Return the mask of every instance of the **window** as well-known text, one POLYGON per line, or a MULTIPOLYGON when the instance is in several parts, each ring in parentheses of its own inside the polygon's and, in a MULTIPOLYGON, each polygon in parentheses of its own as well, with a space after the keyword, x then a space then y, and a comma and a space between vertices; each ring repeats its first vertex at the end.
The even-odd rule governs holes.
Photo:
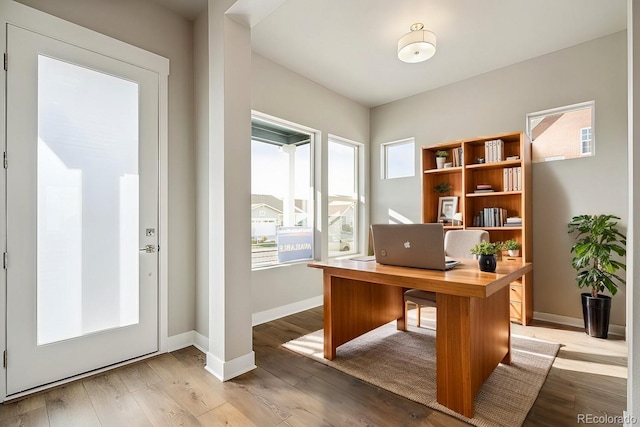
POLYGON ((313 133, 295 125, 254 114, 252 121, 251 164, 252 169, 251 188, 251 234, 252 268, 256 268, 290 262, 313 259, 313 216, 312 157, 313 133))
POLYGON ((392 142, 382 144, 381 149, 382 168, 381 175, 383 179, 390 179, 406 177, 411 177, 415 175, 415 143, 413 138, 392 142))
POLYGON ((357 252, 358 232, 359 171, 360 145, 330 135, 328 146, 328 255, 335 256, 357 252))
POLYGON ((584 156, 585 155, 592 155, 592 134, 590 126, 589 128, 584 128, 580 129, 581 149, 580 154, 584 156))
POLYGON ((582 103, 529 114, 527 114, 527 131, 532 143, 532 162, 542 162, 592 156, 595 154, 594 149, 593 129, 594 117, 594 101, 582 103))

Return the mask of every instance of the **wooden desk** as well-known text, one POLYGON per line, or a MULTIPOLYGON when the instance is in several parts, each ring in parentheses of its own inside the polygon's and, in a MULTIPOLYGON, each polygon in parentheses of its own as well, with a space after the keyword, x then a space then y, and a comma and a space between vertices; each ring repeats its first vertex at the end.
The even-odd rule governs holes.
POLYGON ((332 260, 322 263, 310 263, 310 267, 323 269, 324 301, 324 358, 335 359, 337 347, 367 332, 396 319, 398 329, 406 330, 403 306, 403 293, 406 288, 415 288, 437 292, 437 402, 469 418, 473 417, 474 410, 473 401, 475 394, 494 369, 500 362, 510 364, 511 358, 509 307, 509 284, 533 269, 531 263, 499 263, 495 273, 486 273, 479 270, 475 260, 463 260, 463 264, 447 272, 388 266, 379 264, 374 261, 332 260))

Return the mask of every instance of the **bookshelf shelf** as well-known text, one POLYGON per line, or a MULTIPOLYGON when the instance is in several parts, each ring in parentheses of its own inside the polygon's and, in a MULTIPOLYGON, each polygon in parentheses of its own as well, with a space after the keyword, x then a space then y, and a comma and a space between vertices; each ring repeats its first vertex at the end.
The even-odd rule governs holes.
MULTIPOLYGON (((515 132, 444 143, 422 148, 422 222, 438 222, 437 214, 440 196, 456 196, 458 200, 458 212, 462 214, 462 226, 445 225, 445 231, 460 229, 481 229, 489 232, 491 241, 504 241, 515 238, 521 245, 521 260, 532 262, 531 191, 531 164, 530 143, 524 132, 515 132), (435 152, 445 150, 450 153, 447 162, 455 161, 454 167, 443 169, 436 169, 435 152), (451 190, 446 194, 439 194, 433 188, 444 182, 451 184, 451 190), (523 225, 514 226, 507 224, 507 218, 520 217, 523 225), (483 189, 495 190, 490 192, 474 192, 483 189), (484 158, 485 162, 478 164, 478 158, 484 158), (514 157, 518 155, 518 159, 501 160, 514 157)), ((511 320, 527 325, 533 317, 533 280, 531 272, 519 280, 511 284, 512 291, 517 289, 518 299, 510 301, 511 320)))
POLYGON ((450 226, 447 225, 443 226, 444 230, 455 230, 462 229, 465 227, 461 226, 450 226))
POLYGON ((498 231, 521 231, 523 227, 519 226, 502 226, 500 227, 467 227, 464 229, 473 230, 482 230, 493 231, 491 230, 498 231))
POLYGON ((508 167, 517 166, 521 165, 521 160, 511 160, 507 161, 504 161, 488 163, 476 164, 470 164, 465 166, 466 169, 494 169, 508 167))
POLYGON ((500 191, 493 191, 495 192, 479 193, 468 193, 467 192, 466 197, 485 197, 506 196, 521 195, 523 191, 506 191, 508 192, 500 191))
POLYGON ((458 173, 462 171, 462 167, 451 167, 449 168, 435 169, 425 170, 424 173, 427 174, 441 174, 458 173))

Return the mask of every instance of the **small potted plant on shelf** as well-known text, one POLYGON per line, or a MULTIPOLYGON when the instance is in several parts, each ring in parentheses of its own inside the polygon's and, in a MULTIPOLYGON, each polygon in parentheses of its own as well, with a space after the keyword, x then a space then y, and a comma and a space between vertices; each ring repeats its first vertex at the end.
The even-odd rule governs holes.
POLYGON ((434 186, 434 191, 439 194, 442 195, 448 194, 452 187, 451 183, 446 182, 441 182, 434 186))
POLYGON ((478 255, 478 266, 481 271, 490 272, 494 272, 497 266, 496 253, 502 248, 502 244, 499 242, 491 242, 483 241, 476 244, 470 251, 473 255, 478 255))
POLYGON ((448 156, 448 152, 444 150, 439 150, 435 152, 436 161, 436 165, 437 169, 441 169, 444 168, 444 164, 448 156))
POLYGON ((579 288, 590 288, 590 292, 581 294, 585 331, 588 335, 599 338, 607 338, 610 317, 611 297, 600 293, 608 290, 612 296, 616 294, 618 286, 625 283, 625 278, 618 275, 618 269, 626 270, 626 266, 622 261, 612 258, 612 256, 624 257, 626 253, 626 236, 619 231, 617 224, 619 217, 612 215, 580 215, 573 217, 568 225, 568 232, 575 235, 575 242, 570 249, 573 254, 572 265, 578 272, 576 281, 579 288))
POLYGON ((508 251, 509 256, 513 256, 515 257, 519 256, 521 246, 519 242, 518 242, 514 239, 510 239, 506 241, 505 241, 503 245, 504 249, 508 251))

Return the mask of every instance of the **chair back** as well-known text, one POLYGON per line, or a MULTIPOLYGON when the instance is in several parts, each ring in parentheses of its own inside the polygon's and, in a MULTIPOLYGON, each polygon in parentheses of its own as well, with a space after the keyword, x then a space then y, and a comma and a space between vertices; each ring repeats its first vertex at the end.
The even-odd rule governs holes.
POLYGON ((488 232, 484 230, 450 230, 446 232, 444 241, 445 255, 454 258, 474 258, 470 251, 476 244, 482 241, 489 241, 490 237, 488 232))

